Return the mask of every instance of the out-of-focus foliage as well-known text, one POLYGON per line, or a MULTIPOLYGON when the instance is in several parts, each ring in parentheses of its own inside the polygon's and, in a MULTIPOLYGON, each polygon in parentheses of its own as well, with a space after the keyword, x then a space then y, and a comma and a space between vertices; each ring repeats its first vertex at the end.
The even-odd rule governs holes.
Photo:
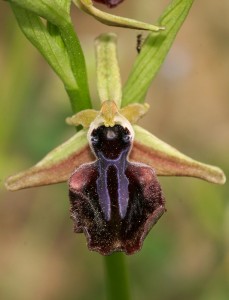
MULTIPOLYGON (((0 13, 0 112, 0 175, 1 179, 0 204, 0 298, 9 300, 92 299, 105 299, 102 259, 99 255, 88 251, 83 236, 73 234, 71 222, 69 218, 67 188, 65 184, 11 193, 5 191, 2 182, 7 175, 31 166, 53 148, 74 134, 74 129, 66 126, 64 118, 72 113, 62 85, 37 52, 26 40, 18 28, 15 20, 6 3, 2 2, 0 13)), ((206 0, 196 2, 148 95, 147 100, 151 105, 151 109, 141 124, 156 135, 191 156, 207 163, 218 165, 228 174, 229 88, 228 82, 229 72, 229 16, 229 5, 225 2, 210 2, 206 0)), ((170 300, 174 299, 221 300, 228 299, 229 273, 228 261, 229 233, 229 196, 228 185, 222 186, 213 185, 195 179, 177 178, 160 178, 166 197, 168 211, 150 233, 140 253, 128 258, 130 269, 134 299, 151 299, 170 300)), ((100 33, 111 30, 75 9, 73 15, 86 57, 92 95, 95 102, 98 97, 95 90, 95 62, 93 44, 93 38, 100 33)), ((137 1, 133 8, 133 1, 126 1, 116 9, 117 13, 133 17, 147 21, 154 21, 168 1, 157 1, 145 0, 143 5, 137 1), (152 11, 148 9, 147 5, 152 5, 152 11)), ((132 62, 136 54, 136 35, 140 32, 118 29, 111 29, 119 35, 119 53, 123 81, 126 79, 132 62)))

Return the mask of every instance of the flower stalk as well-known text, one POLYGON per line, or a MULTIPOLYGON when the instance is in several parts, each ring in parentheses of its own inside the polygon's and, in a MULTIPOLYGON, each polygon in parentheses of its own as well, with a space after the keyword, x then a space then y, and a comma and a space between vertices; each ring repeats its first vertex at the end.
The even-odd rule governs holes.
POLYGON ((131 295, 129 285, 129 283, 126 258, 124 254, 122 253, 116 253, 112 255, 105 257, 104 263, 105 263, 106 284, 107 294, 107 300, 129 300, 131 299, 131 295))

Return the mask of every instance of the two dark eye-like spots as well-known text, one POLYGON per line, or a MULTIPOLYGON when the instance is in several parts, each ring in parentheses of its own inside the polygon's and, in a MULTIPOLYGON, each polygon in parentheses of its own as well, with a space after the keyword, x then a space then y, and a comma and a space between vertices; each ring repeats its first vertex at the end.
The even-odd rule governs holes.
POLYGON ((118 125, 113 126, 115 127, 108 127, 102 126, 93 131, 91 136, 91 140, 92 144, 97 145, 97 144, 112 141, 119 140, 120 142, 129 143, 131 140, 131 136, 129 132, 126 128, 119 128, 122 126, 118 125))
POLYGON ((126 153, 130 150, 132 139, 131 133, 127 128, 122 126, 118 124, 117 124, 112 127, 107 127, 103 125, 93 130, 91 134, 91 145, 97 157, 100 157, 101 155, 107 159, 112 159, 110 160, 117 159, 122 153, 126 153))

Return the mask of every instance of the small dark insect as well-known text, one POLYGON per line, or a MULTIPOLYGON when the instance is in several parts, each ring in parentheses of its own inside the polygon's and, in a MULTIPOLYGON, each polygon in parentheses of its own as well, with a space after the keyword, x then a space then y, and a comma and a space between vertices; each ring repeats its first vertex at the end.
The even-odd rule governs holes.
POLYGON ((110 8, 116 7, 118 5, 125 0, 93 0, 96 2, 101 3, 106 5, 110 8))
POLYGON ((143 41, 143 35, 142 34, 138 34, 137 36, 137 40, 136 49, 139 54, 140 52, 142 47, 143 41))

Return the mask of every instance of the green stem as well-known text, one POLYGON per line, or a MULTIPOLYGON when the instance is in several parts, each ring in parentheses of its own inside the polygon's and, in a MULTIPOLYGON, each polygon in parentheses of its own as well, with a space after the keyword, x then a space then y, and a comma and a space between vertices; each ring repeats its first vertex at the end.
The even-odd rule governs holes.
MULTIPOLYGON (((77 96, 73 99, 71 98, 72 107, 74 108, 74 113, 78 112, 82 110, 87 109, 92 107, 90 97, 86 69, 86 65, 83 52, 79 41, 76 35, 73 27, 71 23, 67 23, 64 27, 60 27, 60 31, 61 35, 66 47, 70 61, 73 74, 77 82, 78 87, 77 96)), ((73 93, 72 95, 76 92, 73 93)), ((69 95, 69 91, 68 92, 69 95)))
POLYGON ((88 106, 87 107, 83 101, 77 101, 80 97, 79 89, 78 88, 72 89, 70 89, 65 86, 65 89, 68 95, 71 105, 72 110, 74 114, 82 110, 86 109, 91 108, 91 104, 90 107, 87 103, 88 106))
POLYGON ((107 286, 107 299, 105 300, 129 300, 131 299, 130 294, 128 276, 128 274, 126 266, 126 258, 124 254, 122 253, 116 253, 112 255, 104 257, 105 263, 106 274, 107 286))

